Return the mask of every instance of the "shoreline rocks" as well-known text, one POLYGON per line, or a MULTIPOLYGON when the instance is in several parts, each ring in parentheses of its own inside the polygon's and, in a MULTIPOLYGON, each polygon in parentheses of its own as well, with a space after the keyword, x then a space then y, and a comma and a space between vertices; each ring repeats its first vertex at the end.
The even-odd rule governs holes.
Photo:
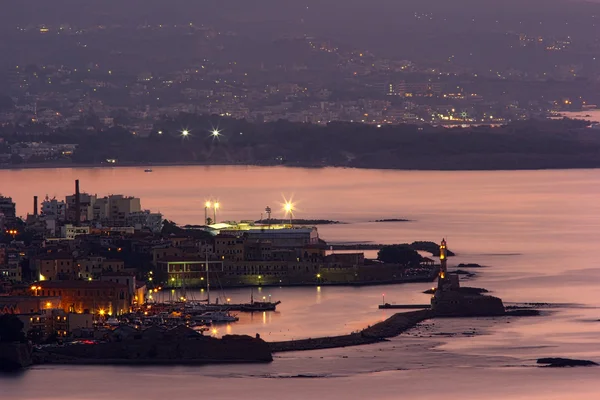
POLYGON ((570 359, 566 358, 554 357, 549 357, 545 358, 541 358, 537 360, 537 364, 547 364, 540 367, 553 368, 575 367, 580 366, 598 366, 599 364, 595 362, 587 360, 570 359))

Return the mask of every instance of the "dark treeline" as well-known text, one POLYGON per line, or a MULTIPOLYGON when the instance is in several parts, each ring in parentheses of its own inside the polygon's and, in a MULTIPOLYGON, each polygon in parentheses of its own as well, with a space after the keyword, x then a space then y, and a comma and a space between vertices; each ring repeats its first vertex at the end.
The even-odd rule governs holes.
MULTIPOLYGON (((175 118, 166 118, 158 122, 149 137, 140 137, 120 128, 92 132, 76 129, 52 133, 37 139, 57 143, 77 143, 78 148, 71 158, 74 164, 99 164, 115 158, 119 164, 154 164, 165 163, 266 165, 281 164, 312 167, 334 166, 373 168, 424 169, 513 169, 595 167, 600 166, 600 142, 590 129, 586 129, 587 122, 574 120, 551 120, 514 122, 502 127, 449 128, 403 124, 378 127, 364 124, 335 122, 324 126, 283 121, 261 124, 212 116, 182 114, 175 118), (221 132, 217 138, 210 133, 215 129, 221 132), (184 130, 190 133, 186 136, 181 135, 184 130)), ((3 136, 8 143, 19 142, 19 137, 7 133, 3 136)))

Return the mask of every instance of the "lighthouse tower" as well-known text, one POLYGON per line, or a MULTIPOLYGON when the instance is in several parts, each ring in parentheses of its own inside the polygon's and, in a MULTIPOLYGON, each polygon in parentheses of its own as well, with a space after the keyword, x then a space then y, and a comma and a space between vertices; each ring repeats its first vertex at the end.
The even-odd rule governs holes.
POLYGON ((444 237, 441 242, 440 247, 440 271, 439 275, 441 279, 444 279, 447 272, 447 245, 444 237))
POLYGON ((437 292, 456 289, 459 287, 458 276, 456 275, 448 275, 447 270, 447 245, 445 239, 442 239, 440 246, 440 268, 438 278, 438 285, 437 292))

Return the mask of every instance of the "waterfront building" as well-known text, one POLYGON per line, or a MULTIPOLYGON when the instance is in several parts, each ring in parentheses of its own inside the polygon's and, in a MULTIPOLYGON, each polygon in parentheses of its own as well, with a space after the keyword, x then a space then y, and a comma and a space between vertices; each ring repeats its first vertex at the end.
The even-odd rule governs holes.
POLYGON ((5 296, 0 296, 0 314, 30 314, 39 313, 44 310, 56 309, 61 308, 61 298, 58 296, 41 296, 37 288, 39 286, 33 286, 30 288, 25 288, 20 292, 13 295, 5 296))
POLYGON ((72 280, 68 281, 43 281, 36 284, 39 288, 37 291, 38 295, 44 296, 48 295, 59 296, 61 300, 61 307, 65 312, 76 313, 85 313, 97 315, 120 315, 129 312, 132 304, 132 298, 126 285, 108 281, 95 281, 72 280))
POLYGON ((32 337, 36 336, 40 341, 51 335, 55 335, 58 337, 67 337, 74 331, 84 329, 93 329, 93 314, 87 314, 68 313, 59 308, 57 309, 45 309, 35 313, 16 314, 23 324, 23 332, 32 337))
POLYGON ((221 260, 234 261, 241 261, 245 259, 245 242, 244 238, 233 235, 220 234, 215 237, 215 242, 214 251, 217 258, 221 260))

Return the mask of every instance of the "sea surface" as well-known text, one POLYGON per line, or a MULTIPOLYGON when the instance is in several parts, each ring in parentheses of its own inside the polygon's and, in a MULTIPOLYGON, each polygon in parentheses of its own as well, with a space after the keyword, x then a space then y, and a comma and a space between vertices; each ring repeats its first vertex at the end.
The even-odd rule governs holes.
MULTIPOLYGON (((121 194, 140 196, 144 208, 162 212, 166 218, 181 224, 203 222, 205 200, 214 199, 221 203, 218 220, 260 219, 266 206, 273 208, 273 217, 282 217, 283 200, 293 198, 296 217, 340 220, 345 224, 319 226, 320 237, 332 243, 396 243, 447 238, 449 248, 458 254, 449 263, 474 262, 484 265, 466 285, 488 288, 508 304, 527 302, 551 303, 540 317, 431 320, 391 341, 367 346, 276 355, 274 363, 263 365, 226 365, 195 367, 42 366, 12 377, 0 376, 0 399, 20 400, 179 399, 213 398, 218 399, 440 399, 600 399, 600 367, 565 369, 538 368, 535 364, 537 357, 560 356, 600 361, 600 245, 600 170, 505 171, 491 172, 439 172, 238 167, 153 167, 153 173, 145 173, 143 168, 52 169, 0 170, 0 193, 13 197, 22 216, 31 211, 33 195, 62 197, 73 192, 73 181, 80 178, 82 190, 100 195, 121 194), (371 222, 391 218, 407 218, 411 222, 371 222)), ((265 340, 284 340, 352 332, 390 316, 376 307, 383 301, 394 303, 427 303, 430 297, 422 293, 431 283, 362 287, 261 288, 252 295, 283 301, 276 313, 241 314, 239 323, 221 326, 218 334, 235 333, 260 334, 265 340)), ((233 301, 248 301, 251 289, 213 290, 233 301)), ((198 290, 190 295, 201 298, 206 294, 198 290)))

